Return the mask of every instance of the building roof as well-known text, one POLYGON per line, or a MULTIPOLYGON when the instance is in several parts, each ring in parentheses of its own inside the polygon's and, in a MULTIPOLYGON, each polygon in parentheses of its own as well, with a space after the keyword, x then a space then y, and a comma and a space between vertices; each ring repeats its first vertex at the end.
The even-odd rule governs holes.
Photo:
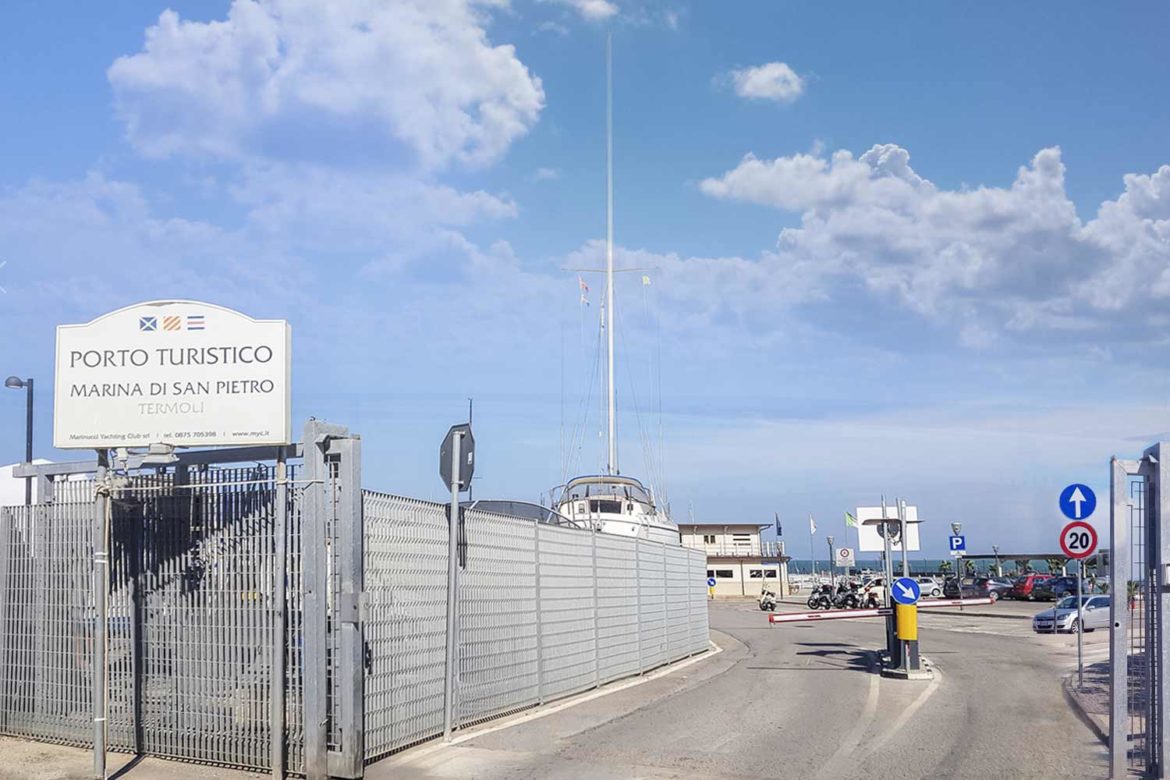
POLYGON ((679 528, 720 528, 734 526, 749 526, 761 528, 771 527, 772 523, 734 522, 707 522, 703 523, 677 523, 679 528))

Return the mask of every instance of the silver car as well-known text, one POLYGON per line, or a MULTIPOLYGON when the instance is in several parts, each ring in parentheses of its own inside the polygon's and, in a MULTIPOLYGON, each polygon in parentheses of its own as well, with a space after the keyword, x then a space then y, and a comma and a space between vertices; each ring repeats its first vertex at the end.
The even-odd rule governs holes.
POLYGON ((941 582, 933 578, 924 576, 914 578, 919 585, 922 598, 939 598, 943 595, 941 582))
POLYGON ((1054 607, 1035 614, 1032 624, 1035 633, 1050 633, 1063 632, 1076 633, 1081 630, 1092 631, 1096 629, 1109 627, 1110 597, 1098 595, 1082 595, 1083 627, 1078 620, 1077 600, 1075 596, 1064 597, 1054 607))

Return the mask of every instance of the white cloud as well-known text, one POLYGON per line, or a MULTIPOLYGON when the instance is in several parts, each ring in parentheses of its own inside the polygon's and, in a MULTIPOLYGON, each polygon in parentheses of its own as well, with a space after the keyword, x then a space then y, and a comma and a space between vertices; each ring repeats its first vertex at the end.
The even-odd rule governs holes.
POLYGON ((602 21, 610 18, 618 14, 619 10, 618 6, 609 0, 544 0, 557 3, 572 8, 584 18, 590 21, 602 21))
POLYGON ((784 62, 771 62, 763 65, 732 71, 730 75, 735 92, 741 97, 751 99, 768 100, 785 103, 791 103, 803 94, 806 81, 784 62))
POLYGON ((968 344, 986 346, 1006 330, 1073 333, 1147 322, 1170 296, 1170 165, 1150 176, 1126 175, 1124 192, 1117 200, 1105 202, 1094 219, 1082 223, 1064 189, 1064 168, 1058 148, 1041 150, 1028 166, 1021 167, 1011 187, 944 190, 918 175, 909 164, 909 152, 894 144, 876 145, 858 158, 842 150, 828 158, 804 153, 767 161, 749 155, 725 175, 700 182, 701 191, 718 198, 758 203, 801 214, 801 225, 781 231, 776 254, 820 278, 812 287, 848 286, 851 277, 876 299, 896 302, 923 316, 952 321, 968 344))
POLYGON ((548 167, 538 167, 531 176, 530 179, 537 182, 542 181, 555 180, 560 178, 560 173, 559 169, 548 167))
POLYGON ((125 123, 130 141, 144 154, 162 157, 185 154, 232 158, 285 156, 304 159, 346 153, 345 146, 359 137, 367 154, 373 141, 381 139, 383 160, 436 168, 456 162, 475 166, 495 161, 534 124, 545 102, 540 80, 529 73, 511 45, 492 45, 484 28, 484 7, 499 5, 495 0, 351 0, 323 3, 306 0, 233 0, 225 20, 205 23, 181 20, 176 11, 165 11, 147 32, 143 51, 114 61, 108 72, 118 114, 125 123))

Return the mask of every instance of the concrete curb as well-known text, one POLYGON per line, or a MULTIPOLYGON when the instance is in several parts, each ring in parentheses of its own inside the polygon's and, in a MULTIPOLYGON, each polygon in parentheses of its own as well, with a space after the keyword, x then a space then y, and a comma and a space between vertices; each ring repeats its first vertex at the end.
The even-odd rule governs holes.
POLYGON ((1109 743, 1108 728, 1108 722, 1101 723, 1098 719, 1105 720, 1099 716, 1088 712, 1083 708, 1073 686, 1074 673, 1065 676, 1061 683, 1062 692, 1068 705, 1073 712, 1107 748, 1109 743))

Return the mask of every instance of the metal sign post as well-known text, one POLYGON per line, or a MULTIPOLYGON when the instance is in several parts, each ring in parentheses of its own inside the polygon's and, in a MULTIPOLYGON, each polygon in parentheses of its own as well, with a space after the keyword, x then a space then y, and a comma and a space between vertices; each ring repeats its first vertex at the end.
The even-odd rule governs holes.
MULTIPOLYGON (((1084 628, 1083 611, 1083 582, 1084 560, 1095 552, 1097 544, 1097 534, 1093 527, 1082 520, 1075 520, 1061 529, 1060 544, 1065 555, 1078 561, 1076 580, 1077 628, 1078 690, 1083 689, 1083 644, 1082 636, 1084 628)), ((1078 496, 1073 512, 1066 511, 1066 515, 1074 513, 1082 517, 1083 508, 1081 502, 1086 500, 1085 491, 1092 497, 1092 492, 1086 487, 1082 492, 1078 484, 1066 489, 1065 493, 1078 496)), ((1056 626, 1056 606, 1053 610, 1053 629, 1055 634, 1056 626)), ((1094 496, 1088 514, 1096 506, 1094 496)), ((1064 494, 1062 494, 1062 510, 1065 502, 1064 494)))
POLYGON ((459 520, 460 516, 459 493, 470 485, 474 470, 474 441, 469 424, 451 426, 440 448, 440 476, 450 488, 449 538, 447 592, 445 680, 444 691, 444 740, 450 742, 452 733, 457 636, 456 612, 457 578, 459 563, 459 520))

